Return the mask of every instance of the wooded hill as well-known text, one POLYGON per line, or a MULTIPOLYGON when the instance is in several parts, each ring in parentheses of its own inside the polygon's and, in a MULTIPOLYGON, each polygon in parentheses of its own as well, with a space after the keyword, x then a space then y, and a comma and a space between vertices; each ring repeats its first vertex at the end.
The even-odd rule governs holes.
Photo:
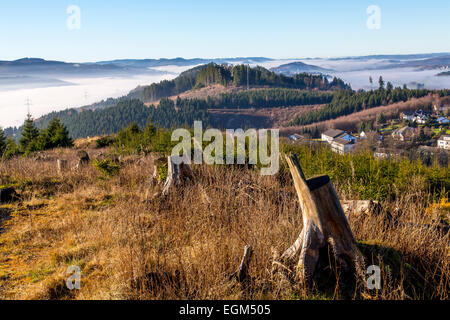
MULTIPOLYGON (((72 109, 48 114, 37 121, 37 127, 46 127, 52 119, 59 118, 69 131, 72 138, 76 138, 114 133, 134 122, 143 127, 150 119, 156 126, 168 129, 178 127, 191 127, 195 120, 203 121, 206 126, 211 125, 211 115, 207 109, 267 108, 312 105, 326 105, 321 108, 301 115, 288 124, 293 126, 310 124, 339 117, 375 107, 426 96, 431 93, 436 93, 442 96, 450 95, 449 90, 432 91, 428 90, 411 90, 405 87, 394 88, 391 83, 385 84, 381 77, 379 89, 368 91, 353 91, 339 78, 330 82, 326 77, 319 75, 300 74, 290 77, 276 74, 260 67, 252 68, 243 65, 233 66, 210 64, 188 70, 172 81, 164 81, 141 89, 143 100, 124 96, 115 101, 109 100, 105 101, 107 108, 93 110, 87 109, 82 110, 72 109), (230 91, 200 99, 193 95, 188 98, 173 98, 186 91, 212 85, 236 88, 242 87, 236 91, 230 91), (152 100, 156 99, 160 100, 159 104, 147 106, 143 103, 148 99, 152 100), (248 72, 251 90, 246 91, 248 72)), ((8 135, 18 132, 9 128, 4 132, 8 135)), ((133 97, 139 96, 139 91, 133 90, 133 97)))
MULTIPOLYGON (((149 119, 157 126, 168 128, 192 125, 194 120, 201 120, 206 124, 210 124, 210 117, 207 108, 256 108, 283 107, 330 103, 334 95, 332 91, 350 88, 340 79, 335 78, 330 82, 326 77, 318 75, 301 74, 290 77, 279 75, 260 67, 248 68, 244 65, 236 66, 219 65, 212 63, 193 68, 182 73, 176 79, 169 81, 164 81, 134 90, 128 95, 117 99, 109 99, 90 107, 53 112, 42 117, 36 121, 38 127, 46 127, 52 119, 58 118, 68 129, 72 138, 76 138, 114 133, 134 122, 143 127, 149 119), (249 76, 249 85, 259 89, 234 93, 223 93, 219 97, 203 99, 176 99, 176 101, 166 99, 190 90, 215 84, 238 87, 247 86, 247 72, 249 76), (143 102, 160 100, 158 105, 145 106, 143 102)), ((7 135, 20 134, 21 129, 9 128, 5 131, 7 135)))
POLYGON ((405 87, 401 88, 400 87, 394 88, 389 81, 385 88, 382 78, 379 89, 365 92, 357 92, 350 90, 345 90, 335 93, 331 102, 326 106, 320 110, 311 112, 300 116, 292 121, 289 125, 295 126, 300 125, 306 125, 322 121, 333 119, 379 106, 383 106, 399 102, 406 102, 413 98, 420 98, 426 96, 431 93, 435 93, 442 97, 450 95, 450 90, 434 90, 420 89, 412 90, 405 87))
POLYGON ((295 75, 291 77, 277 74, 261 67, 252 68, 245 65, 231 66, 211 63, 205 66, 201 66, 188 70, 175 79, 170 81, 165 81, 142 88, 142 99, 146 102, 156 101, 165 97, 175 96, 186 91, 216 84, 239 87, 248 85, 253 87, 288 88, 306 90, 332 90, 351 89, 342 79, 335 78, 330 82, 326 76, 309 74, 305 73, 295 75))
POLYGON ((65 124, 70 133, 71 137, 75 138, 93 136, 116 133, 121 129, 127 126, 131 123, 135 123, 144 128, 146 124, 149 120, 157 126, 167 128, 192 126, 195 119, 209 124, 209 116, 207 110, 207 106, 205 101, 194 99, 179 99, 175 102, 169 99, 162 99, 158 105, 148 107, 141 101, 136 99, 120 101, 116 106, 100 110, 87 110, 80 112, 74 109, 48 114, 39 121, 39 126, 47 126, 51 119, 58 118, 65 124))

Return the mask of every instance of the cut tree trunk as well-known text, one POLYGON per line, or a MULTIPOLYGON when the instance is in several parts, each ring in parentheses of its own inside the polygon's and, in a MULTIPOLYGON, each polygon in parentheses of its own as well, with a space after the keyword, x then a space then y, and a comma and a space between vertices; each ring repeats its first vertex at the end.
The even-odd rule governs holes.
POLYGON ((247 279, 248 275, 248 269, 249 265, 253 252, 252 247, 247 245, 244 249, 244 254, 241 260, 241 262, 237 270, 230 276, 230 281, 234 278, 240 283, 244 282, 247 279))
POLYGON ((319 260, 319 250, 329 245, 332 247, 335 259, 345 271, 350 271, 352 264, 358 269, 364 264, 363 258, 356 245, 356 242, 333 185, 330 180, 329 176, 325 175, 306 180, 297 158, 294 154, 286 155, 286 160, 293 178, 303 216, 303 228, 298 238, 295 242, 281 257, 282 261, 292 260, 300 251, 300 257, 297 267, 298 275, 308 284, 310 284, 319 260))
POLYGON ((170 190, 174 187, 178 186, 182 183, 189 179, 193 180, 194 176, 192 171, 189 165, 183 163, 179 164, 175 164, 172 156, 168 156, 168 171, 167 178, 164 184, 162 195, 165 196, 169 194, 170 190))
POLYGON ((90 158, 87 152, 83 150, 77 152, 78 161, 76 165, 73 169, 74 171, 79 170, 89 165, 90 159, 90 158))
POLYGON ((59 174, 61 175, 66 172, 68 165, 68 161, 66 160, 58 159, 57 162, 57 169, 59 174))

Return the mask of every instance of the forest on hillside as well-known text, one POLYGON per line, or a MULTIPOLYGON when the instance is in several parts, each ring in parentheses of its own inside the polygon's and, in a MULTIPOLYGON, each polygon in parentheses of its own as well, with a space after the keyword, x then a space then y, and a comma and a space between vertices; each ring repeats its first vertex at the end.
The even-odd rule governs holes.
POLYGON ((55 118, 59 118, 66 126, 69 131, 72 138, 102 135, 115 133, 132 123, 136 123, 140 126, 144 127, 149 120, 159 127, 169 128, 178 127, 192 126, 195 120, 199 120, 205 123, 209 123, 206 101, 194 99, 179 99, 175 102, 169 99, 162 99, 158 105, 148 107, 140 100, 134 99, 119 102, 117 106, 101 110, 87 110, 80 112, 74 109, 67 110, 59 112, 54 112, 46 116, 39 121, 39 126, 47 126, 50 121, 55 118))
POLYGON ((277 74, 261 67, 256 67, 252 68, 245 65, 232 66, 226 65, 219 65, 212 63, 205 66, 196 67, 181 74, 176 79, 169 81, 164 81, 143 88, 142 99, 146 102, 155 101, 165 97, 174 96, 186 91, 215 84, 219 84, 225 86, 245 86, 258 87, 285 88, 308 90, 341 90, 350 88, 342 79, 335 78, 330 82, 326 76, 303 73, 290 77, 277 74))
POLYGON ((207 101, 208 108, 218 109, 227 108, 231 109, 242 108, 266 108, 285 107, 307 105, 313 105, 330 103, 334 96, 335 92, 329 91, 318 91, 278 88, 273 88, 269 89, 264 89, 244 91, 235 93, 223 93, 218 97, 215 98, 208 96, 207 101))
POLYGON ((414 98, 420 98, 432 93, 436 93, 442 97, 450 95, 450 90, 439 90, 435 91, 424 89, 411 89, 398 87, 394 88, 392 84, 388 82, 385 88, 384 81, 380 78, 380 86, 378 90, 364 91, 360 91, 356 92, 351 90, 343 90, 335 93, 331 102, 320 110, 314 111, 300 116, 293 120, 289 125, 306 125, 318 122, 337 118, 367 109, 399 102, 404 102, 414 98))

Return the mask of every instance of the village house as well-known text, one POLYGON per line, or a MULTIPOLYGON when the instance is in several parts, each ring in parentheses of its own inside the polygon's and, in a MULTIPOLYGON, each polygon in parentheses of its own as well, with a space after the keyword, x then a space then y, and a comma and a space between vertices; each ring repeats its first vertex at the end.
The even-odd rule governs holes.
POLYGON ((334 152, 342 154, 346 154, 350 152, 353 148, 357 142, 357 138, 350 134, 342 130, 336 129, 330 129, 322 134, 322 141, 329 143, 331 147, 334 152))
POLYGON ((302 140, 303 138, 304 137, 298 134, 293 134, 289 136, 289 139, 294 142, 297 142, 302 140))
POLYGON ((395 139, 402 141, 405 141, 411 139, 414 135, 414 128, 413 128, 406 126, 396 130, 392 133, 392 137, 395 139))
POLYGON ((448 150, 450 150, 450 135, 443 135, 437 142, 437 144, 438 148, 448 150))
POLYGON ((390 158, 390 154, 385 150, 381 148, 377 148, 374 153, 374 157, 377 159, 386 159, 390 158))
POLYGON ((355 145, 355 140, 348 140, 341 138, 337 138, 331 142, 331 148, 333 152, 341 154, 348 154, 352 150, 355 145))
POLYGON ((428 119, 427 115, 423 114, 417 114, 414 119, 414 121, 420 124, 425 124, 428 119))
POLYGON ((322 134, 322 141, 330 143, 335 139, 340 136, 344 134, 345 132, 341 130, 337 129, 330 129, 323 133, 322 134))
POLYGON ((415 115, 413 112, 404 112, 401 114, 401 118, 408 121, 412 121, 414 119, 415 115))

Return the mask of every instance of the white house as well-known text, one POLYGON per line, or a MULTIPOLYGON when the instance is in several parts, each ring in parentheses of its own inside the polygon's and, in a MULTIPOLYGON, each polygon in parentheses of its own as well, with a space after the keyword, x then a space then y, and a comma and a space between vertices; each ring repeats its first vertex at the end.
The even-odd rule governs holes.
POLYGON ((392 137, 401 141, 409 140, 414 134, 414 128, 413 128, 406 126, 404 127, 396 130, 392 133, 392 137))
POLYGON ((418 115, 416 115, 414 119, 414 121, 420 124, 425 124, 427 120, 428 119, 426 115, 422 114, 418 115))
POLYGON ((350 152, 353 148, 356 142, 357 142, 357 138, 350 134, 344 131, 336 129, 330 129, 322 134, 322 140, 330 144, 333 152, 342 154, 346 154, 350 152))
POLYGON ((450 135, 444 135, 438 140, 437 145, 438 143, 438 148, 444 149, 446 150, 450 150, 450 135))
POLYGON ((332 151, 341 154, 348 154, 352 150, 355 145, 355 141, 353 140, 346 140, 341 138, 337 138, 331 142, 331 145, 332 151))
POLYGON ((341 130, 337 129, 330 129, 323 133, 321 138, 323 142, 324 141, 330 143, 335 139, 344 134, 345 134, 345 132, 341 130))
POLYGON ((402 115, 402 119, 409 121, 413 120, 414 118, 414 113, 412 112, 404 112, 402 115))
POLYGON ((390 157, 390 153, 383 149, 379 148, 377 149, 376 149, 374 153, 374 157, 378 159, 389 159, 390 157))
POLYGON ((290 136, 289 137, 290 140, 295 142, 299 141, 303 139, 303 136, 302 136, 298 134, 294 134, 290 136))

